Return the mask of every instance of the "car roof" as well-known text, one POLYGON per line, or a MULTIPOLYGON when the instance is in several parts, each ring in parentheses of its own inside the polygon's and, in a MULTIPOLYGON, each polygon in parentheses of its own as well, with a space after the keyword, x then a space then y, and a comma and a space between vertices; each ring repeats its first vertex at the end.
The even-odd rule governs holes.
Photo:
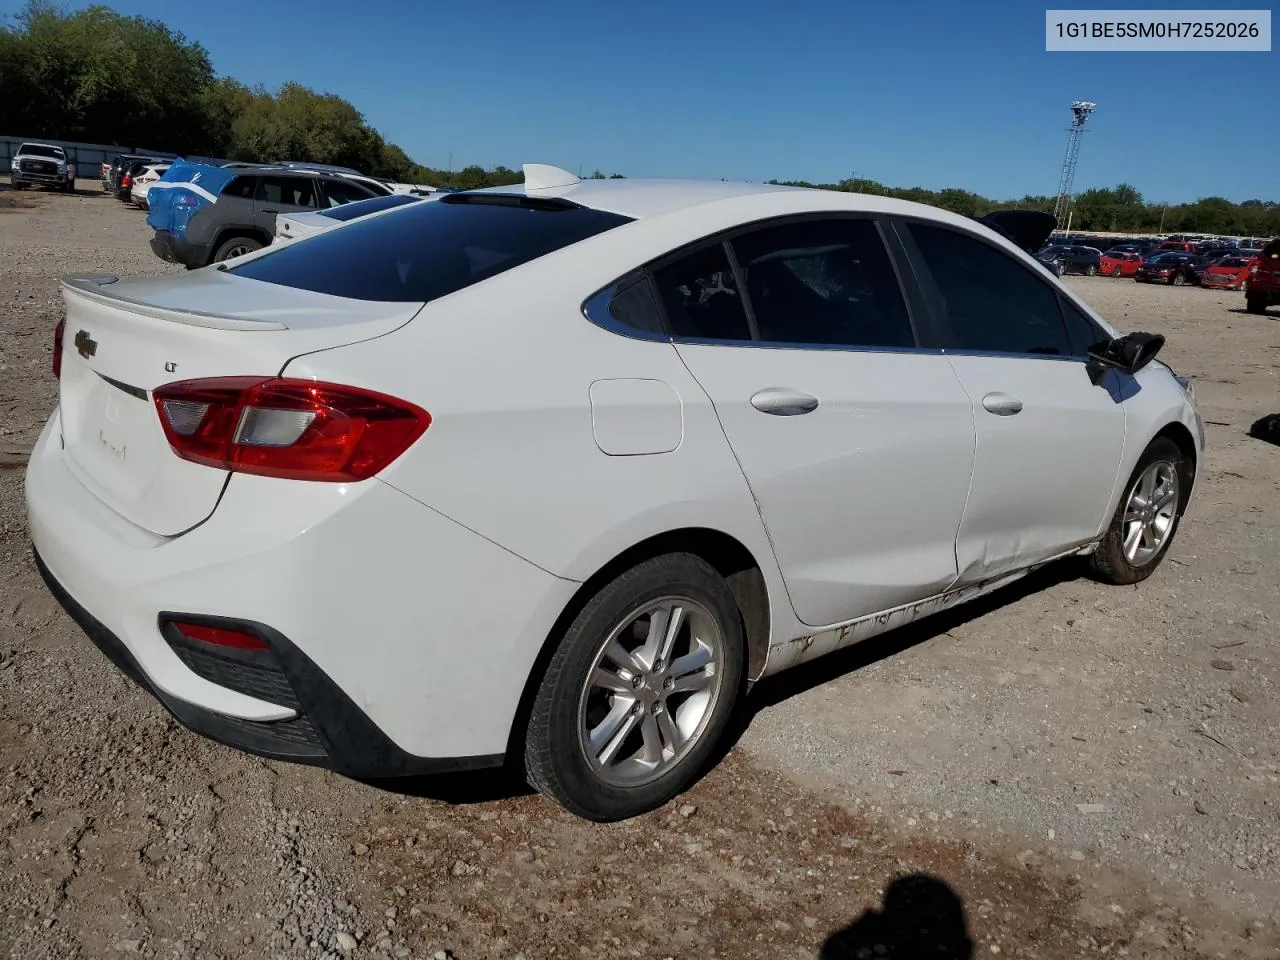
POLYGON ((618 178, 581 180, 561 186, 531 188, 523 184, 464 190, 461 194, 488 194, 564 200, 593 209, 614 213, 636 220, 649 219, 726 201, 745 200, 790 194, 799 201, 794 212, 844 211, 918 217, 961 225, 969 229, 987 230, 979 221, 932 206, 883 196, 777 184, 740 182, 719 180, 618 178))

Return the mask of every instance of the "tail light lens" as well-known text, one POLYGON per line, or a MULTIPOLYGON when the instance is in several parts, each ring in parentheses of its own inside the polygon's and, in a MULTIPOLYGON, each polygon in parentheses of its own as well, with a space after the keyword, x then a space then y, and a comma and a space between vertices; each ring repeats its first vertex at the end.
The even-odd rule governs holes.
POLYGON ((131 186, 132 180, 131 175, 125 174, 121 180, 121 187, 126 188, 131 186))
POLYGON ((55 378, 60 379, 64 336, 66 322, 64 317, 57 324, 55 328, 53 340, 53 350, 52 367, 55 378))
POLYGON ((225 377, 177 382, 155 389, 153 395, 168 442, 177 455, 189 461, 236 472, 291 479, 336 482, 357 482, 377 474, 407 450, 427 429, 432 421, 427 411, 403 401, 364 389, 291 378, 225 377))

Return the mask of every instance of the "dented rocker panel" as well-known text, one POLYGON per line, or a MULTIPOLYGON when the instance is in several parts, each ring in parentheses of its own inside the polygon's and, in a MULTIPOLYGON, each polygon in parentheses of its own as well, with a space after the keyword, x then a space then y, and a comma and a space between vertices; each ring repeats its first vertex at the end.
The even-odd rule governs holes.
POLYGON ((770 647, 762 678, 785 670, 960 605, 1000 589, 1051 563, 1075 555, 1087 555, 1096 549, 1100 541, 1092 540, 1027 567, 943 592, 932 597, 865 617, 811 634, 797 637, 770 647))

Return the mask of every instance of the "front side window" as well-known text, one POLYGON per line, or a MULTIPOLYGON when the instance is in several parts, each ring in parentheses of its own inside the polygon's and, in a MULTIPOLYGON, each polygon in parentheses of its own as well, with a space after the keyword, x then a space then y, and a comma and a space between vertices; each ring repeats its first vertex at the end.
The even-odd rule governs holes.
POLYGON ((766 342, 913 348, 915 340, 897 278, 877 227, 871 220, 839 219, 795 222, 762 228, 732 240, 761 341, 766 342))
POLYGON ((656 271, 655 277, 658 293, 665 309, 671 334, 677 337, 713 340, 751 340, 752 336, 743 303, 723 243, 714 243, 656 271))
POLYGON ((1009 255, 973 237, 953 230, 921 223, 911 223, 910 232, 942 300, 945 319, 950 328, 950 347, 956 350, 1038 355, 1070 356, 1074 354, 1059 309, 1056 291, 1009 255))
POLYGON ((324 185, 324 190, 327 200, 327 207, 332 208, 359 201, 371 199, 375 194, 355 184, 336 180, 327 180, 324 185))
POLYGON ((1081 311, 1066 297, 1061 297, 1061 305, 1064 319, 1068 332, 1072 355, 1080 357, 1086 356, 1089 348, 1100 341, 1108 339, 1110 335, 1106 333, 1091 319, 1081 311))

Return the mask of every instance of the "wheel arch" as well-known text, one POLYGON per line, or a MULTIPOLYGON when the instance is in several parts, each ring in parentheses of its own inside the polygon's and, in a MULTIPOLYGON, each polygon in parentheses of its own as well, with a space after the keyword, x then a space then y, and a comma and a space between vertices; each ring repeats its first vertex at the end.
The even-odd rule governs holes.
POLYGON ((1168 423, 1155 433, 1147 445, 1161 438, 1169 439, 1176 445, 1189 463, 1189 468, 1184 472, 1185 492, 1182 498, 1181 508, 1185 510, 1198 475, 1198 459, 1196 443, 1190 430, 1184 423, 1175 420, 1168 423))
POLYGON ((212 258, 219 248, 227 241, 235 237, 241 237, 250 238, 261 243, 265 246, 270 244, 271 238, 262 229, 255 226, 234 225, 232 226, 225 226, 218 229, 210 246, 210 257, 212 258))
POLYGON ((618 553, 582 582, 551 627, 529 673, 508 736, 507 762, 516 763, 522 755, 524 733, 536 693, 561 636, 590 599, 601 587, 624 571, 646 560, 668 553, 691 553, 705 560, 723 576, 735 598, 742 620, 747 650, 746 676, 749 683, 761 676, 767 660, 771 630, 771 610, 767 584, 762 568, 750 550, 738 539, 719 530, 703 527, 682 527, 647 537, 618 553))

